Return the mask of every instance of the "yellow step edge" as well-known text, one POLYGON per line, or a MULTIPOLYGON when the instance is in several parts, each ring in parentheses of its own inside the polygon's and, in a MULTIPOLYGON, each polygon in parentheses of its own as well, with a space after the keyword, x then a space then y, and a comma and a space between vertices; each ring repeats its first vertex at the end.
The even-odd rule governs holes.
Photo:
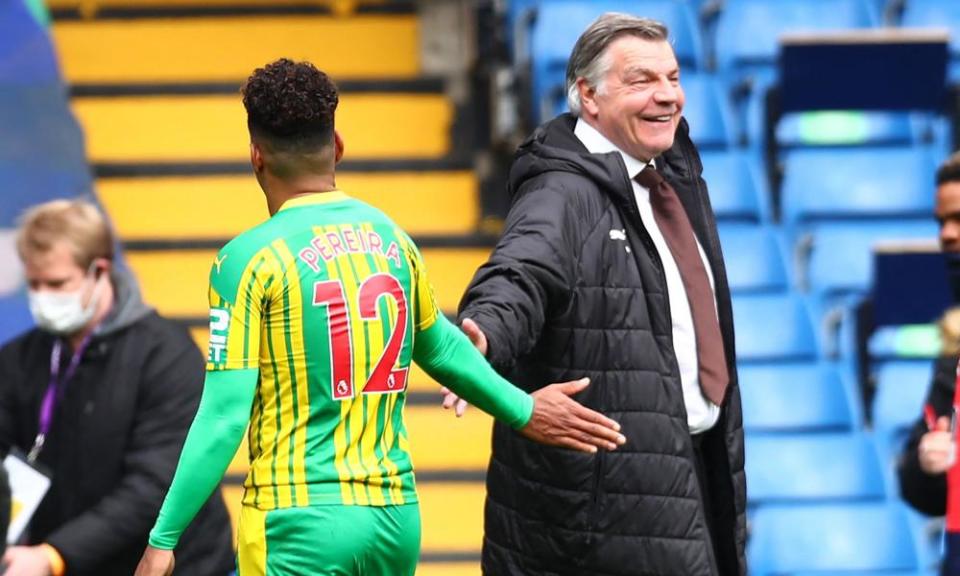
MULTIPOLYGON (((459 470, 485 470, 488 464, 490 453, 490 441, 492 418, 476 408, 469 409, 463 417, 457 418, 452 411, 442 409, 438 392, 436 406, 404 406, 404 419, 410 442, 412 458, 416 471, 459 470)), ((247 443, 245 439, 229 468, 230 474, 245 475, 249 467, 247 443)))
MULTIPOLYGON (((425 553, 479 553, 482 543, 483 523, 483 508, 485 489, 483 483, 462 483, 420 482, 418 486, 421 513, 422 533, 421 551, 425 553)), ((240 509, 243 486, 225 484, 223 488, 224 496, 235 531, 240 509)))
MULTIPOLYGON (((252 174, 246 175, 101 179, 96 182, 97 194, 120 238, 124 241, 146 239, 227 239, 265 220, 268 215, 264 196, 252 174)), ((363 173, 345 172, 337 174, 337 185, 351 196, 380 208, 410 234, 458 235, 473 232, 479 220, 479 199, 477 178, 472 171, 450 172, 405 172, 363 173)))
MULTIPOLYGON (((163 314, 170 316, 191 317, 207 317, 208 311, 207 289, 210 269, 217 251, 211 250, 164 250, 160 251, 127 251, 124 257, 138 279, 145 301, 163 314)), ((463 292, 478 267, 485 262, 490 252, 489 248, 423 248, 422 252, 438 304, 444 312, 455 312, 463 292)))
MULTIPOLYGON (((92 162, 156 162, 247 161, 249 157, 249 136, 241 96, 236 95, 93 97, 74 98, 71 106, 84 131, 88 156, 92 162)), ((349 93, 342 96, 336 115, 337 129, 345 143, 345 159, 441 158, 450 152, 450 131, 454 107, 443 94, 373 94, 349 93)))
POLYGON ((334 78, 413 78, 420 74, 418 21, 416 15, 361 15, 345 18, 301 16, 276 16, 84 21, 57 21, 52 28, 52 36, 58 52, 64 78, 69 83, 196 82, 243 81, 255 68, 281 57, 310 61, 334 78))
POLYGON ((417 567, 416 576, 481 576, 481 570, 479 562, 445 562, 441 563, 422 563, 417 567))

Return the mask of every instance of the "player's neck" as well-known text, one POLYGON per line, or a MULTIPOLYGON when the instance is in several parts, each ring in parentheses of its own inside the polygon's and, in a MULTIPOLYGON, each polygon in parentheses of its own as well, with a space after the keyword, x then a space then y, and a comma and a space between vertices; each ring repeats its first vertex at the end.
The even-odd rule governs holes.
POLYGON ((276 180, 270 183, 266 193, 269 212, 272 216, 280 209, 283 204, 289 200, 307 195, 323 193, 336 190, 335 175, 332 173, 303 176, 289 181, 276 180))

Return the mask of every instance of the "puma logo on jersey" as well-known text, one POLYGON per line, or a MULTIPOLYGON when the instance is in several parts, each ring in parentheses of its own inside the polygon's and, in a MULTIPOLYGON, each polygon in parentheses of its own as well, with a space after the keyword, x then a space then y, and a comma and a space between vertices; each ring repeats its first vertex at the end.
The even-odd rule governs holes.
POLYGON ((626 241, 626 236, 625 229, 611 229, 609 232, 610 239, 617 241, 626 241))

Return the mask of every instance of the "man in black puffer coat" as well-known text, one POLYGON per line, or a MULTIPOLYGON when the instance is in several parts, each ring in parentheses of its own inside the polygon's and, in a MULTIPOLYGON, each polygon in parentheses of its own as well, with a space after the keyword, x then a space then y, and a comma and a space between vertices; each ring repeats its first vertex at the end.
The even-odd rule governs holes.
POLYGON ((495 425, 488 475, 482 567, 485 574, 500 576, 743 575, 746 571, 744 555, 746 490, 741 406, 736 374, 732 309, 720 245, 699 157, 681 117, 683 102, 676 61, 661 23, 619 14, 606 14, 589 27, 575 46, 567 74, 571 108, 577 115, 563 115, 540 127, 520 148, 511 170, 509 187, 513 200, 503 235, 489 261, 476 274, 461 303, 462 326, 493 365, 530 391, 550 383, 588 375, 593 383, 576 399, 618 421, 628 442, 616 451, 590 455, 536 445, 503 426, 495 425), (691 227, 710 281, 710 309, 718 354, 724 360, 722 393, 708 392, 703 371, 705 357, 693 335, 693 305, 673 251, 651 213, 650 189, 630 180, 650 164, 673 187, 691 227))

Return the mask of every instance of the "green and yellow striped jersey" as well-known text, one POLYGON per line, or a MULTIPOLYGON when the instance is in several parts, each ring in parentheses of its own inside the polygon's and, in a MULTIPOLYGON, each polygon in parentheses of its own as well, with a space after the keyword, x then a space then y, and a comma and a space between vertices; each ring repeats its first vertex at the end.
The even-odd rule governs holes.
POLYGON ((322 504, 388 505, 416 502, 413 471, 402 414, 415 334, 432 326, 439 314, 418 250, 409 237, 379 210, 337 191, 302 196, 288 202, 269 220, 237 237, 218 253, 210 275, 210 340, 207 371, 259 368, 260 376, 248 433, 250 468, 245 484, 244 504, 269 509, 322 504))

